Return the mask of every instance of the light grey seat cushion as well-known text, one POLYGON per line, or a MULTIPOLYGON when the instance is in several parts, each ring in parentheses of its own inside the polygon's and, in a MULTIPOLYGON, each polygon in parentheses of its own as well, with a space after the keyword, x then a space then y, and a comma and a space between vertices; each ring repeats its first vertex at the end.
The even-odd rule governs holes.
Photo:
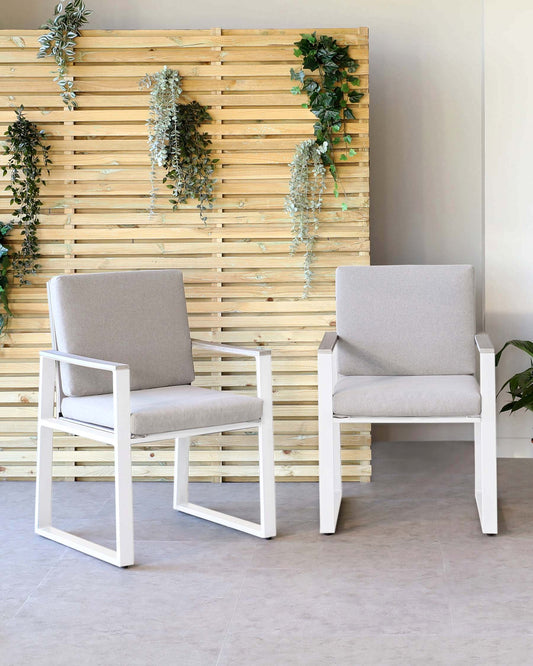
MULTIPOLYGON (((157 270, 65 275, 53 278, 49 283, 50 308, 58 346, 59 351, 130 365, 131 390, 188 384, 195 380, 182 274, 179 270, 157 270)), ((79 396, 110 393, 112 389, 112 373, 63 364, 61 365, 61 380, 63 393, 68 396, 79 396)))
POLYGON ((441 375, 439 376, 345 376, 340 378, 334 389, 333 404, 334 414, 340 416, 352 416, 377 417, 381 416, 418 417, 474 416, 480 414, 481 401, 479 387, 473 376, 467 375, 441 375))
POLYGON ((342 267, 338 269, 336 282, 338 349, 339 373, 346 375, 467 375, 475 373, 475 312, 473 267, 464 265, 416 266, 362 266, 342 267))
MULTIPOLYGON (((146 435, 202 427, 214 426, 260 420, 262 413, 262 400, 256 397, 245 396, 226 391, 217 391, 194 386, 183 385, 132 391, 130 400, 131 422, 131 434, 136 435, 146 435)), ((111 394, 77 397, 66 397, 62 400, 61 409, 63 416, 80 421, 106 427, 113 428, 113 398, 111 394)))

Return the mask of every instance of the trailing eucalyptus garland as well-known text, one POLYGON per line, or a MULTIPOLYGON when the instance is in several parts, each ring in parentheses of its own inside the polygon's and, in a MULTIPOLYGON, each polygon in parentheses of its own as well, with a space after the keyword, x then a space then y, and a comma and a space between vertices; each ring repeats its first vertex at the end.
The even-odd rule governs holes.
POLYGON ((212 207, 214 199, 213 188, 215 181, 212 177, 217 160, 211 157, 210 140, 207 133, 199 131, 199 126, 212 119, 207 109, 195 101, 184 104, 179 103, 182 92, 181 78, 178 72, 165 66, 162 70, 141 80, 140 86, 150 90, 150 111, 147 123, 149 130, 148 140, 151 160, 151 181, 150 214, 154 213, 156 198, 156 167, 162 167, 166 170, 163 181, 172 192, 172 197, 169 201, 173 204, 173 210, 190 199, 197 199, 201 219, 205 224, 207 220, 205 210, 212 207))
MULTIPOLYGON (((286 205, 286 210, 292 217, 293 241, 291 247, 292 254, 301 242, 305 247, 304 269, 305 273, 304 298, 308 293, 312 278, 311 264, 313 259, 313 249, 318 228, 318 218, 321 208, 325 174, 328 169, 334 180, 334 196, 339 197, 339 179, 333 149, 340 144, 345 145, 345 151, 340 156, 340 161, 346 161, 357 153, 350 145, 353 137, 346 131, 346 121, 356 119, 348 104, 359 102, 364 94, 354 87, 361 85, 359 79, 355 74, 359 64, 349 56, 348 47, 339 45, 330 35, 301 34, 302 39, 296 42, 294 53, 297 57, 302 57, 302 67, 297 71, 290 69, 291 79, 300 82, 291 89, 292 94, 306 93, 309 101, 301 106, 309 108, 317 119, 314 125, 315 140, 306 140, 298 146, 291 167, 291 177, 286 205), (317 168, 318 160, 322 162, 323 170, 317 168)), ((347 205, 344 201, 340 207, 347 211, 347 205)))
POLYGON ((3 168, 4 177, 9 172, 10 182, 5 189, 11 191, 10 205, 16 206, 13 212, 14 226, 20 226, 23 239, 21 250, 15 253, 12 258, 12 265, 14 274, 21 284, 29 284, 26 275, 35 273, 38 267, 39 248, 37 237, 37 229, 42 202, 39 198, 40 186, 46 182, 41 177, 42 169, 47 167, 52 163, 48 156, 50 147, 45 144, 46 136, 44 130, 39 130, 37 126, 25 118, 22 105, 16 112, 17 119, 9 125, 4 135, 6 137, 4 151, 9 157, 7 164, 3 168))
POLYGON ((321 149, 313 139, 308 139, 297 146, 293 160, 290 164, 291 174, 289 194, 286 201, 286 209, 292 219, 292 240, 289 252, 294 255, 299 246, 303 245, 305 249, 304 262, 304 274, 305 282, 303 298, 307 297, 312 278, 311 264, 314 258, 313 251, 319 224, 319 214, 322 203, 322 196, 326 187, 326 169, 323 164, 321 149))
POLYGON ((83 0, 72 0, 63 7, 62 3, 57 4, 54 10, 54 17, 40 28, 49 31, 38 39, 41 46, 36 58, 43 58, 49 56, 54 57, 58 68, 54 80, 59 84, 63 101, 69 110, 74 109, 77 105, 72 81, 67 78, 68 63, 74 61, 76 40, 80 33, 81 26, 88 22, 88 17, 93 11, 87 10, 83 0))
POLYGON ((9 248, 4 244, 5 238, 11 229, 11 225, 7 224, 0 227, 0 336, 4 333, 8 318, 12 316, 8 302, 8 289, 9 285, 8 278, 8 272, 10 265, 9 248))
POLYGON ((154 213, 157 192, 156 183, 156 168, 165 166, 168 161, 169 154, 173 154, 171 167, 178 169, 179 145, 175 144, 177 137, 178 111, 177 107, 182 90, 180 74, 176 71, 165 66, 162 70, 151 75, 147 74, 140 82, 140 87, 150 89, 150 97, 149 116, 147 121, 148 131, 148 140, 151 162, 150 179, 151 183, 150 202, 150 216, 154 213), (173 128, 172 138, 174 142, 173 146, 169 140, 169 131, 173 128))

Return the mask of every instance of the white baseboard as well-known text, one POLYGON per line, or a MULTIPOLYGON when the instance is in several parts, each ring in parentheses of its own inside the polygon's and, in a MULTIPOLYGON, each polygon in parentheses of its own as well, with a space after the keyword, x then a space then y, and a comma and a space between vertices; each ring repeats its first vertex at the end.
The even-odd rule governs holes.
POLYGON ((531 439, 526 437, 520 438, 504 438, 498 437, 498 457, 503 458, 533 458, 533 444, 531 439))

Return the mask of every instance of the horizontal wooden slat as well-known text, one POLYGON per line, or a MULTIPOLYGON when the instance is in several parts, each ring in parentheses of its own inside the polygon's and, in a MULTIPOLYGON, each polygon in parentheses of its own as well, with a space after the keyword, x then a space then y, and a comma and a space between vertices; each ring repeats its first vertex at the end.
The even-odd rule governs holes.
MULTIPOLYGON (((0 348, 0 479, 34 478, 39 349, 51 346, 45 284, 53 275, 62 273, 173 267, 183 269, 191 330, 196 337, 232 344, 269 346, 272 350, 277 479, 316 480, 318 470, 316 349, 324 331, 335 327, 335 267, 369 262, 369 163, 368 30, 360 28, 318 30, 336 37, 359 62, 361 102, 351 107, 357 119, 346 124, 357 154, 338 166, 344 196, 335 198, 329 177, 317 237, 313 287, 308 299, 303 299, 302 248, 290 257, 291 222, 284 210, 290 164, 297 142, 313 136, 314 115, 302 106, 305 97, 291 94, 290 68, 299 66, 292 49, 301 32, 314 30, 84 31, 77 41, 76 62, 68 68, 77 93, 78 109, 66 112, 51 73, 56 67, 52 59, 36 60, 40 31, 0 30, 0 149, 4 142, 2 134, 20 104, 25 105, 26 115, 47 133, 53 164, 41 192, 40 267, 28 286, 11 288, 10 301, 14 314, 0 348), (217 161, 214 205, 204 226, 193 200, 172 212, 165 187, 160 184, 155 214, 148 215, 150 163, 147 142, 148 91, 139 89, 139 79, 165 65, 177 68, 182 76, 185 102, 194 99, 208 107, 213 120, 205 125, 217 161)), ((238 432, 195 438, 191 451, 191 479, 242 481, 258 477, 256 433, 238 432)), ((57 478, 110 480, 113 473, 112 448, 80 438, 58 434, 55 438, 54 474, 57 478)), ((251 394, 255 391, 254 363, 248 359, 196 353, 196 385, 251 394)), ((368 425, 343 427, 343 472, 346 479, 365 481, 372 475, 368 425)), ((173 442, 133 447, 134 477, 148 480, 171 479, 173 472, 173 442)), ((4 190, 9 178, 0 176, 0 216, 9 220, 9 192, 4 190)), ((20 248, 21 238, 15 229, 10 238, 14 251, 20 248)), ((0 166, 7 164, 7 155, 0 154, 0 166)), ((345 147, 336 148, 337 159, 345 147)))

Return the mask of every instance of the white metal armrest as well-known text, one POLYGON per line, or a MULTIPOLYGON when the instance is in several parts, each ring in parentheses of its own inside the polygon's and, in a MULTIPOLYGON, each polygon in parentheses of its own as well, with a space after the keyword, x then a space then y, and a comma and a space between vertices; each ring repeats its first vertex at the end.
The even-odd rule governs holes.
POLYGON ((324 334, 318 350, 319 353, 331 353, 333 352, 338 339, 338 335, 337 335, 336 331, 329 331, 324 334))
POLYGON ((493 344, 488 334, 484 332, 475 335, 475 340, 478 350, 480 354, 485 354, 487 353, 494 354, 495 352, 493 344))
POLYGON ((204 349, 223 355, 227 354, 254 357, 256 362, 257 392, 258 397, 264 400, 264 404, 263 413, 267 412, 270 416, 272 408, 272 386, 271 363, 271 349, 260 347, 256 349, 244 348, 194 339, 192 339, 193 347, 204 349))
POLYGON ((54 391, 56 379, 56 363, 65 363, 105 371, 112 373, 113 383, 112 389, 114 408, 114 427, 106 436, 102 435, 101 441, 111 444, 116 443, 120 434, 130 440, 130 376, 128 364, 107 361, 81 356, 55 350, 45 350, 40 352, 41 361, 39 411, 39 422, 50 427, 72 434, 91 436, 90 432, 98 428, 94 426, 83 424, 64 426, 60 425, 66 420, 62 417, 54 418, 54 391))
POLYGON ((256 349, 237 347, 219 343, 214 343, 207 341, 192 339, 192 345, 197 348, 209 350, 215 352, 219 352, 220 354, 237 355, 252 357, 266 356, 271 354, 271 350, 267 348, 259 347, 256 349))
POLYGON ((65 363, 107 371, 114 372, 114 371, 127 369, 130 367, 126 364, 113 362, 81 356, 66 353, 54 350, 46 350, 40 352, 40 357, 49 358, 55 361, 65 363))

